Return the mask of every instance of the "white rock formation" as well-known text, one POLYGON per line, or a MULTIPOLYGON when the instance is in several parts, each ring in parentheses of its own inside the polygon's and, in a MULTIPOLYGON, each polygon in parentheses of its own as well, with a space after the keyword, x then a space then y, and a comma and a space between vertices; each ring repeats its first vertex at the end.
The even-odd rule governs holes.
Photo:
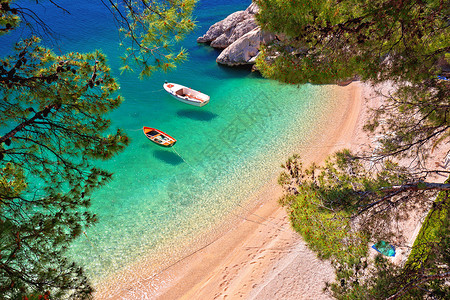
POLYGON ((253 3, 244 11, 239 11, 232 14, 223 20, 218 22, 211 26, 205 34, 197 39, 197 42, 206 43, 210 43, 211 46, 215 48, 225 48, 245 34, 257 27, 257 25, 254 16, 258 11, 257 5, 253 3))
POLYGON ((262 32, 260 28, 258 27, 247 33, 234 42, 224 50, 221 53, 216 60, 217 63, 233 66, 247 64, 254 64, 256 58, 259 53, 259 48, 261 44, 267 43, 274 39, 275 36, 273 34, 262 32))
POLYGON ((260 44, 268 43, 276 37, 273 34, 262 32, 255 20, 255 14, 260 10, 254 2, 244 11, 239 11, 232 14, 223 20, 218 22, 211 26, 205 34, 197 39, 197 42, 204 43, 210 43, 211 47, 224 49, 216 60, 218 63, 231 66, 250 64, 254 64, 255 60, 259 53, 260 44))

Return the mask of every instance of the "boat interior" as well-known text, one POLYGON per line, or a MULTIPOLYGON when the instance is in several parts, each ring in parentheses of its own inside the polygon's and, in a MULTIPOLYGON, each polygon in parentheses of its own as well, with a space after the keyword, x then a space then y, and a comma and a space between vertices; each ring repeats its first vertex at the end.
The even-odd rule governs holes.
POLYGON ((157 135, 160 134, 159 132, 152 130, 148 132, 146 132, 146 134, 147 136, 152 137, 157 135))
POLYGON ((182 89, 177 90, 176 93, 178 96, 183 96, 181 97, 187 96, 184 90, 184 88, 180 88, 182 89))

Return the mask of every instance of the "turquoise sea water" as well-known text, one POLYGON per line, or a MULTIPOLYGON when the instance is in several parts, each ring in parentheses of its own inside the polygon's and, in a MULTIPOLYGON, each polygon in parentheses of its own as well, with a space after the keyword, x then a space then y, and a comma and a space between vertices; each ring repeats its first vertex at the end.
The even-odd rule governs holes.
POLYGON ((120 74, 118 35, 111 17, 99 1, 60 1, 70 13, 54 19, 57 9, 42 9, 49 26, 56 32, 60 41, 55 47, 55 51, 91 51, 98 48, 108 55, 111 66, 121 85, 121 93, 127 101, 111 115, 114 127, 124 128, 133 141, 123 153, 100 165, 114 173, 114 180, 94 194, 92 209, 99 215, 99 222, 73 245, 70 255, 83 266, 96 282, 145 257, 155 261, 155 267, 169 264, 209 242, 208 233, 221 231, 215 226, 228 218, 241 206, 249 207, 248 197, 277 174, 281 163, 314 133, 314 125, 327 108, 327 98, 320 87, 309 86, 289 86, 265 79, 247 69, 231 69, 217 65, 215 59, 219 52, 207 46, 196 43, 196 38, 204 33, 209 26, 233 12, 247 7, 251 1, 200 0, 195 13, 198 23, 198 28, 181 43, 190 53, 189 61, 167 74, 160 73, 141 81, 136 74, 120 74), (177 101, 162 90, 164 80, 179 83, 202 91, 211 97, 210 103, 202 108, 193 107, 177 101), (173 149, 160 148, 149 141, 142 133, 142 126, 156 127, 179 140, 173 149))

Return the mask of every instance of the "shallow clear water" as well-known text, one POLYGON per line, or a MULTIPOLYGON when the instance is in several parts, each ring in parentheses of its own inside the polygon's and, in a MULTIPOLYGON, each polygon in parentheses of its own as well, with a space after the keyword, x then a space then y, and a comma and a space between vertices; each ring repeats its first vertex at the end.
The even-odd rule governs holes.
POLYGON ((324 112, 328 99, 321 88, 310 86, 289 86, 266 80, 244 68, 232 69, 217 65, 215 59, 219 52, 207 46, 196 43, 196 38, 204 33, 209 26, 233 12, 247 7, 251 1, 229 1, 207 0, 200 1, 196 13, 198 28, 182 44, 190 53, 190 60, 168 74, 159 73, 146 80, 138 80, 136 74, 120 74, 118 36, 111 17, 100 3, 89 0, 76 1, 61 1, 71 14, 56 18, 51 17, 58 12, 54 9, 44 10, 49 24, 56 32, 61 40, 57 47, 62 51, 88 51, 99 48, 106 54, 121 85, 121 93, 127 101, 111 115, 114 127, 124 128, 133 141, 123 153, 100 165, 114 173, 114 180, 94 194, 92 209, 99 217, 99 222, 73 245, 70 255, 83 265, 95 282, 144 257, 150 257, 167 264, 178 258, 181 249, 188 253, 184 246, 190 244, 200 247, 209 241, 203 239, 203 235, 227 218, 240 206, 248 206, 245 202, 250 195, 278 173, 280 163, 314 132, 314 125, 324 112), (211 96, 210 103, 202 108, 187 105, 177 101, 162 90, 164 80, 179 83, 199 90, 211 96), (142 133, 142 126, 156 127, 179 140, 173 149, 160 148, 148 140, 142 133))

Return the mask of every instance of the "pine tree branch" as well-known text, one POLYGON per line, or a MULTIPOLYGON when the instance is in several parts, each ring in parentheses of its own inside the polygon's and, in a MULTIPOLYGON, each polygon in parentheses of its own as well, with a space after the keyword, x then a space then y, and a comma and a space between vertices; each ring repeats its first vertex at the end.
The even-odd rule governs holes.
POLYGON ((396 299, 407 292, 407 291, 415 286, 419 285, 432 280, 438 279, 449 278, 450 276, 450 272, 446 272, 446 273, 431 275, 423 276, 416 280, 412 281, 407 284, 399 291, 395 294, 387 298, 386 300, 392 300, 396 299))
POLYGON ((381 190, 384 192, 392 192, 397 191, 401 192, 409 190, 415 191, 422 190, 434 190, 443 191, 450 190, 450 184, 440 183, 439 183, 417 182, 419 183, 408 184, 396 186, 393 186, 389 188, 385 188, 381 190))
POLYGON ((417 182, 419 183, 415 183, 395 186, 390 187, 381 189, 382 192, 386 192, 387 194, 377 201, 368 204, 356 213, 355 217, 383 202, 388 201, 395 196, 407 191, 424 191, 429 190, 446 191, 450 190, 450 184, 438 183, 417 182))
POLYGON ((362 213, 379 204, 385 201, 387 201, 393 197, 399 194, 404 191, 396 190, 398 191, 394 191, 390 194, 383 197, 379 200, 369 204, 362 208, 354 217, 355 217, 362 214, 362 213))
POLYGON ((436 126, 432 129, 440 129, 434 132, 430 127, 427 133, 431 131, 431 133, 424 137, 410 143, 403 145, 400 144, 397 148, 398 149, 391 152, 384 153, 373 155, 368 155, 355 156, 356 159, 375 159, 379 160, 383 158, 390 157, 394 157, 402 153, 407 151, 416 146, 419 147, 423 146, 427 142, 438 136, 448 130, 450 126, 446 126, 440 125, 441 126, 436 126))
POLYGON ((0 137, 0 144, 13 137, 20 131, 24 129, 27 126, 32 124, 38 119, 44 118, 44 115, 46 115, 50 112, 52 108, 57 108, 60 106, 56 104, 52 104, 52 105, 47 106, 42 110, 38 112, 31 118, 25 121, 17 126, 12 130, 5 135, 0 137))

